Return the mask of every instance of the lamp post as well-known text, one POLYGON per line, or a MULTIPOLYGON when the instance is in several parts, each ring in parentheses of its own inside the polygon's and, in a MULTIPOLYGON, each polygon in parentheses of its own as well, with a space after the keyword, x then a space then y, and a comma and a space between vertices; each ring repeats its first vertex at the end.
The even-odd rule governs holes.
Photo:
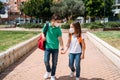
POLYGON ((104 1, 104 19, 105 17, 105 0, 104 1))
POLYGON ((105 30, 105 0, 104 1, 104 23, 103 30, 105 30))
POLYGON ((8 20, 9 28, 11 26, 10 21, 10 17, 11 9, 9 8, 11 8, 9 4, 8 9, 8 20))
POLYGON ((12 27, 11 18, 11 10, 14 6, 13 5, 9 5, 8 8, 9 11, 8 12, 9 24, 10 27, 12 27))

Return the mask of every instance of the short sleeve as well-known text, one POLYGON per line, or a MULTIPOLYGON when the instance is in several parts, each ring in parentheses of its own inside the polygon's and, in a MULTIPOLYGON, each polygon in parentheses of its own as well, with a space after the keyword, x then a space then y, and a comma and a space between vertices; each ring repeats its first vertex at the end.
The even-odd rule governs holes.
POLYGON ((60 26, 58 29, 58 37, 61 37, 62 36, 62 32, 60 26))
POLYGON ((82 39, 84 39, 84 34, 82 34, 82 39))

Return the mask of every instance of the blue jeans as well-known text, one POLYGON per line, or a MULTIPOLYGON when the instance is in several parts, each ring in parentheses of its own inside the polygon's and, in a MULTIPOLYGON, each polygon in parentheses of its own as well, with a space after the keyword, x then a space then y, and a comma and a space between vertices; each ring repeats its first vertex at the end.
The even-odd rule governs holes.
POLYGON ((58 58, 58 51, 59 53, 58 49, 46 49, 44 55, 44 61, 46 68, 47 72, 51 72, 51 76, 54 76, 56 71, 56 69, 58 58), (50 62, 49 64, 50 58, 50 54, 52 54, 52 69, 50 66, 50 62))
POLYGON ((75 72, 74 62, 77 62, 75 63, 76 69, 76 77, 80 77, 80 65, 81 57, 80 59, 81 53, 77 53, 77 54, 70 53, 69 56, 69 66, 72 72, 75 72))

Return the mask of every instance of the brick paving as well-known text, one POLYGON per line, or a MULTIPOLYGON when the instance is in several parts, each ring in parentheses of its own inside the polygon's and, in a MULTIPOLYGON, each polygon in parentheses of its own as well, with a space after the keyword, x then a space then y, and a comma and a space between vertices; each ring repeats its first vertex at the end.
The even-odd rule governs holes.
MULTIPOLYGON (((85 39, 87 46, 85 59, 81 61, 81 79, 79 80, 120 80, 120 69, 119 69, 107 58, 96 48, 94 44, 89 41, 87 37, 85 37, 85 39)), ((0 74, 0 80, 44 80, 43 77, 43 76, 45 72, 45 67, 43 62, 43 58, 44 54, 43 51, 42 51, 38 49, 34 49, 15 63, 12 65, 10 67, 0 74)), ((58 63, 56 75, 57 80, 75 80, 75 78, 71 78, 68 76, 70 72, 70 70, 68 66, 68 53, 67 53, 63 55, 61 54, 59 54, 59 58, 58 63)), ((67 38, 67 34, 65 33, 63 35, 64 43, 65 45, 67 38)), ((48 80, 50 80, 49 78, 48 80)))

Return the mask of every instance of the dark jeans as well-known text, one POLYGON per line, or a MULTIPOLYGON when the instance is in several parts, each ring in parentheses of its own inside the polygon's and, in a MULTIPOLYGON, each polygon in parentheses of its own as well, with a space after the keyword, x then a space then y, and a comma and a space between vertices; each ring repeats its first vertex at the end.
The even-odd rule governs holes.
POLYGON ((80 77, 80 63, 81 57, 80 59, 81 53, 77 53, 77 54, 70 53, 69 56, 69 66, 72 72, 75 72, 74 63, 75 61, 76 63, 75 62, 76 69, 76 77, 80 77))
POLYGON ((46 68, 47 72, 51 72, 51 76, 54 76, 56 71, 56 69, 58 58, 58 51, 59 53, 58 49, 46 49, 44 55, 44 61, 46 68), (52 69, 50 66, 50 62, 49 64, 50 58, 50 54, 52 54, 52 69))

